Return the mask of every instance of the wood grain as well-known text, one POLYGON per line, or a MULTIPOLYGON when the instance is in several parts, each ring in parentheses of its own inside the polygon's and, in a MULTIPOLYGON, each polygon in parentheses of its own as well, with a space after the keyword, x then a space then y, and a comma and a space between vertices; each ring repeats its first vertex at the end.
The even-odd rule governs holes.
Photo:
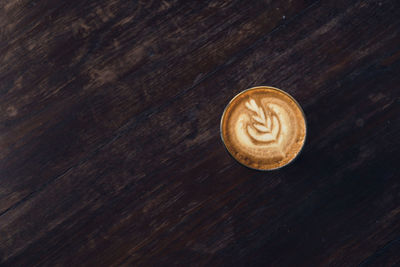
POLYGON ((10 1, 0 3, 0 264, 7 266, 57 265, 108 266, 210 265, 215 266, 393 266, 399 264, 400 212, 400 189, 398 161, 399 146, 400 38, 400 7, 397 1, 209 1, 10 1), (233 160, 225 150, 219 136, 219 120, 225 106, 234 95, 254 85, 269 85, 284 89, 299 101, 306 114, 308 129, 306 144, 300 157, 291 165, 273 172, 259 172, 245 168, 233 160))

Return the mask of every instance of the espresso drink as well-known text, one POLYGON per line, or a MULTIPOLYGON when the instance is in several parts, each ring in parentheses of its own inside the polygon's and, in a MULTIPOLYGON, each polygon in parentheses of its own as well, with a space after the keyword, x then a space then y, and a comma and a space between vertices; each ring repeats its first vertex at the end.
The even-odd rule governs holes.
POLYGON ((251 168, 262 170, 271 170, 279 168, 291 162, 298 154, 304 145, 306 133, 306 124, 304 114, 299 104, 288 94, 281 90, 271 87, 260 86, 252 88, 244 91, 235 96, 227 106, 222 116, 221 123, 221 133, 222 139, 227 149, 232 156, 241 163, 251 168))

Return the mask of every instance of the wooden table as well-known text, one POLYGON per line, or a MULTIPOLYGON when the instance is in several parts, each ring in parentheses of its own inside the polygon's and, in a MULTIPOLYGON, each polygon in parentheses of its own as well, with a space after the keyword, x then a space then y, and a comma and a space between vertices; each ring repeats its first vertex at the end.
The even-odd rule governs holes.
POLYGON ((0 266, 356 266, 392 266, 400 263, 400 106, 400 2, 396 0, 359 0, 205 1, 170 0, 163 1, 81 0, 3 0, 0 6, 0 266), (265 172, 254 171, 239 164, 227 153, 220 139, 219 124, 223 109, 230 99, 242 90, 257 85, 269 85, 283 89, 295 97, 303 107, 307 118, 308 134, 305 147, 295 162, 277 171, 265 172))

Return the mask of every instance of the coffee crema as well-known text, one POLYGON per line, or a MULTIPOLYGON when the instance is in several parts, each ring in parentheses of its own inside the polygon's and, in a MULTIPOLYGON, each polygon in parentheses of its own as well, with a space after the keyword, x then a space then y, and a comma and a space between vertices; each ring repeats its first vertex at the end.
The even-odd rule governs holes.
POLYGON ((221 119, 221 137, 227 149, 232 156, 241 163, 248 167, 260 170, 271 170, 279 168, 288 164, 298 155, 304 145, 306 134, 306 123, 304 114, 300 106, 295 99, 285 92, 276 88, 263 86, 248 89, 240 93, 232 99, 225 109, 221 119))

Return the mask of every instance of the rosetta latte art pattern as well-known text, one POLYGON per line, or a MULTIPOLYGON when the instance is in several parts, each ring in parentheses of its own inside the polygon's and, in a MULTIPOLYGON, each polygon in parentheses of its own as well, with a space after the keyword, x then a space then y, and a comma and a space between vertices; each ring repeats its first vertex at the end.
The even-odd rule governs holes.
POLYGON ((247 108, 255 113, 252 117, 254 123, 250 123, 247 127, 248 134, 255 140, 261 142, 276 142, 280 131, 280 123, 278 118, 270 104, 268 107, 269 109, 264 110, 262 107, 258 106, 255 100, 251 99, 245 104, 247 108))

